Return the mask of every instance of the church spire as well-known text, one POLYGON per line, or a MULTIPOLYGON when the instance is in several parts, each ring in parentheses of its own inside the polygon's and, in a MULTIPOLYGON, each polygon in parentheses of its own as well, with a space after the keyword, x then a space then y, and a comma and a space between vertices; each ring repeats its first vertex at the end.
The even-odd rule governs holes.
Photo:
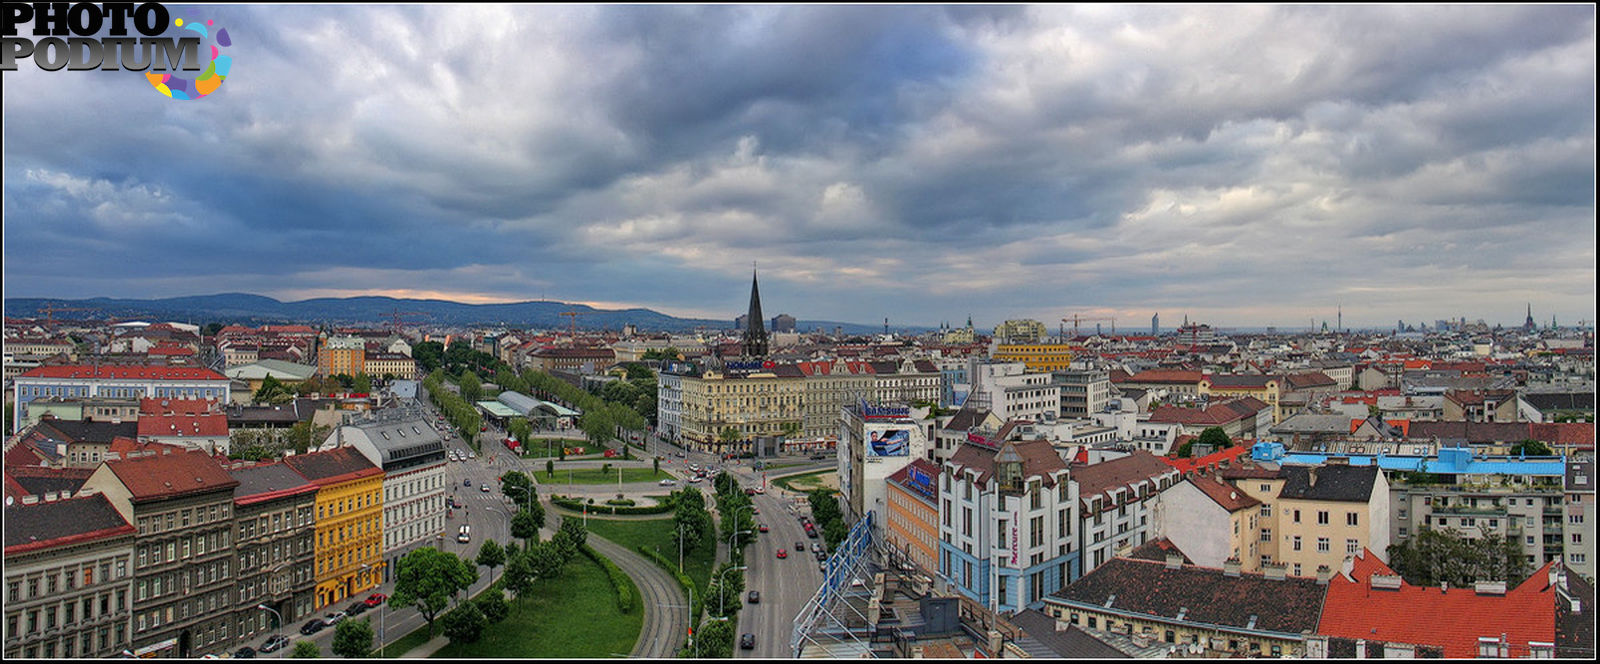
POLYGON ((751 292, 746 327, 743 334, 742 347, 742 354, 747 357, 765 357, 768 353, 768 337, 765 329, 759 294, 758 282, 755 270, 753 267, 751 292))

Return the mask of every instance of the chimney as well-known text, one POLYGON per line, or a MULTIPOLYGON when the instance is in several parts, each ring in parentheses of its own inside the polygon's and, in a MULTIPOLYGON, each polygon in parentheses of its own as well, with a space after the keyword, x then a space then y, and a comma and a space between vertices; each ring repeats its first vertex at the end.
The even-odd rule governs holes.
POLYGON ((1353 572, 1355 557, 1348 555, 1343 560, 1341 574, 1347 581, 1354 581, 1352 574, 1353 572))
POLYGON ((1326 565, 1319 565, 1317 569, 1317 583, 1320 585, 1327 585, 1330 581, 1333 574, 1331 568, 1326 565))
POLYGON ((49 491, 44 494, 43 499, 46 502, 53 502, 59 499, 60 497, 59 493, 55 491, 49 491))
POLYGON ((1441 594, 1447 594, 1449 587, 1448 581, 1441 581, 1440 587, 1441 589, 1441 594))
POLYGON ((1165 563, 1166 569, 1179 569, 1182 564, 1183 558, 1181 554, 1169 552, 1165 557, 1165 563))
POLYGON ((1269 564, 1263 567, 1264 577, 1269 580, 1282 581, 1286 579, 1286 565, 1282 564, 1269 564))
POLYGON ((1308 469, 1308 480, 1309 486, 1314 487, 1317 481, 1317 467, 1312 467, 1308 469))
POLYGON ((1475 583, 1474 587, 1476 595, 1503 596, 1506 594, 1506 583, 1502 581, 1496 582, 1480 581, 1475 583))
POLYGON ((1224 575, 1228 577, 1239 577, 1241 574, 1241 561, 1236 558, 1229 558, 1224 563, 1224 575))

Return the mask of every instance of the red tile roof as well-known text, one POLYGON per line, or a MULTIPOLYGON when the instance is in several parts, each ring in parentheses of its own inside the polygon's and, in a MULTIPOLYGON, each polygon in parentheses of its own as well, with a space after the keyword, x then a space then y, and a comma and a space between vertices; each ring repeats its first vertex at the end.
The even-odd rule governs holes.
POLYGON ((140 417, 155 415, 181 415, 202 414, 219 411, 221 405, 214 399, 164 399, 142 398, 140 402, 140 417))
MULTIPOLYGON (((1167 464, 1185 474, 1201 469, 1215 469, 1225 464, 1232 465, 1240 456, 1248 453, 1249 449, 1244 445, 1234 446, 1197 458, 1183 458, 1159 457, 1167 464)), ((1180 441, 1175 441, 1174 448, 1181 447, 1182 443, 1198 437, 1190 435, 1179 436, 1180 441)))
POLYGON ((1175 471, 1165 463, 1145 450, 1135 450, 1129 456, 1084 466, 1074 467, 1072 471, 1072 478, 1080 484, 1080 497, 1086 505, 1090 498, 1120 487, 1124 487, 1145 480, 1150 480, 1175 471))
POLYGON ((138 436, 143 437, 225 437, 229 435, 229 428, 226 415, 220 412, 188 415, 142 415, 138 421, 138 436))
POLYGON ((1508 637, 1514 657, 1528 657, 1528 641, 1555 642, 1555 600, 1553 587, 1548 585, 1549 562, 1521 584, 1502 595, 1479 595, 1471 588, 1420 587, 1402 583, 1398 590, 1371 588, 1369 584, 1372 575, 1394 575, 1391 569, 1366 550, 1354 560, 1350 578, 1336 573, 1330 582, 1316 633, 1328 636, 1443 647, 1445 658, 1477 658, 1479 637, 1508 637))
POLYGON ((1191 477, 1187 481, 1230 513, 1244 509, 1253 508, 1260 505, 1260 501, 1245 494, 1232 485, 1215 476, 1207 477, 1191 477))
POLYGON ((24 377, 92 379, 175 380, 189 381, 194 380, 204 380, 227 381, 226 377, 208 368, 194 367, 119 365, 94 366, 88 365, 55 365, 36 367, 20 375, 24 377))
POLYGON ((183 451, 104 461, 106 465, 129 491, 134 501, 145 501, 218 491, 230 491, 240 483, 230 476, 215 459, 198 450, 183 451))
POLYGON ((1203 377, 1202 372, 1196 371, 1172 370, 1147 370, 1131 376, 1120 382, 1133 383, 1182 384, 1191 384, 1198 385, 1203 377))

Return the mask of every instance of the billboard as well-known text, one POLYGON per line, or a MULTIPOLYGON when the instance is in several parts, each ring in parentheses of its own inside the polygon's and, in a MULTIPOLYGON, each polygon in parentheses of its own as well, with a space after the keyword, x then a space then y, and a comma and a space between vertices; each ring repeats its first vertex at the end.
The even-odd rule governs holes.
POLYGON ((867 432, 867 457, 904 457, 910 455, 912 429, 908 427, 888 428, 870 427, 867 432))

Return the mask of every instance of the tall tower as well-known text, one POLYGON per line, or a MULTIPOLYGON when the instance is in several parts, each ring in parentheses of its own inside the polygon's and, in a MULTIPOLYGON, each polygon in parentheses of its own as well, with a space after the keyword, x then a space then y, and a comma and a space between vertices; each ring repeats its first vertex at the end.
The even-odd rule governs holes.
POLYGON ((1152 316, 1151 325, 1151 336, 1159 336, 1159 314, 1157 313, 1152 316))
POLYGON ((1339 305, 1337 312, 1337 319, 1335 329, 1336 332, 1343 332, 1342 321, 1342 305, 1339 305))
POLYGON ((753 270, 750 300, 745 329, 743 333, 742 346, 742 355, 750 358, 764 357, 768 355, 768 336, 766 331, 760 302, 758 284, 755 271, 753 270))
POLYGON ((1529 303, 1527 316, 1524 325, 1524 329, 1527 331, 1534 331, 1537 329, 1537 325, 1534 320, 1531 314, 1531 303, 1529 303))

